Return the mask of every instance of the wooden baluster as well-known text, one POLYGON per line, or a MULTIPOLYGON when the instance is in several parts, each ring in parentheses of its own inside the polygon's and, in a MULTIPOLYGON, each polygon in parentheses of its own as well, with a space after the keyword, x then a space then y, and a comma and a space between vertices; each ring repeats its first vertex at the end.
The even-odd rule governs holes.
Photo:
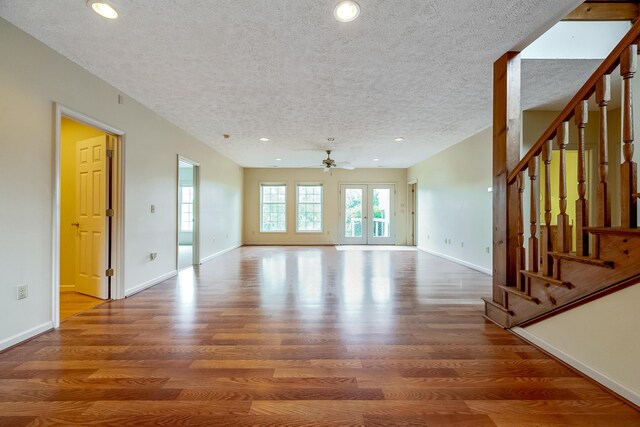
POLYGON ((585 156, 585 128, 588 121, 588 101, 583 100, 576 106, 575 113, 575 122, 578 128, 578 153, 577 180, 578 200, 576 200, 576 255, 581 256, 589 256, 589 233, 584 228, 588 227, 588 209, 586 197, 585 156))
POLYGON ((637 167, 636 163, 632 161, 634 148, 633 143, 634 139, 632 86, 631 81, 637 69, 637 45, 633 44, 621 55, 620 62, 620 70, 623 81, 624 90, 623 99, 623 152, 624 160, 621 166, 621 226, 627 228, 637 228, 637 201, 635 194, 637 191, 637 167))
POLYGON ((550 166, 552 158, 552 140, 548 140, 542 148, 542 160, 544 164, 545 176, 544 201, 545 218, 545 228, 543 233, 541 229, 541 247, 542 269, 542 274, 549 276, 553 275, 553 258, 547 253, 553 250, 553 246, 551 228, 551 179, 550 166))
POLYGON ((560 151, 559 178, 559 204, 560 212, 557 217, 557 239, 555 247, 557 252, 566 253, 571 252, 572 238, 569 225, 569 218, 566 212, 567 205, 566 196, 566 159, 565 152, 569 137, 568 130, 569 122, 564 122, 557 128, 557 143, 560 151))
POLYGON ((530 188, 530 236, 528 242, 528 251, 529 255, 528 260, 528 270, 534 272, 539 272, 539 257, 537 231, 537 222, 539 215, 539 197, 540 193, 539 184, 537 180, 538 170, 538 165, 539 161, 537 156, 528 161, 528 173, 531 185, 530 188))
POLYGON ((518 223, 517 244, 516 257, 517 279, 516 285, 518 290, 525 292, 525 284, 521 270, 525 269, 526 255, 524 245, 524 236, 523 213, 523 195, 525 187, 524 172, 520 172, 517 176, 516 183, 518 192, 518 196, 517 200, 518 204, 518 223))
POLYGON ((596 101, 599 106, 600 112, 600 130, 599 153, 599 183, 597 189, 597 208, 595 225, 598 227, 611 227, 611 204, 607 186, 608 168, 608 130, 607 106, 611 98, 610 83, 610 75, 604 75, 596 85, 596 101))

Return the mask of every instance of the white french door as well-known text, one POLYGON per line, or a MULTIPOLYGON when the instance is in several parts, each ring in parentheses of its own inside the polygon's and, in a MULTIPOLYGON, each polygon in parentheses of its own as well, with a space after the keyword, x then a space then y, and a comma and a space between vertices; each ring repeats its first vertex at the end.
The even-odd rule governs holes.
POLYGON ((394 204, 395 186, 384 184, 343 184, 341 188, 340 244, 395 244, 395 219, 394 204))

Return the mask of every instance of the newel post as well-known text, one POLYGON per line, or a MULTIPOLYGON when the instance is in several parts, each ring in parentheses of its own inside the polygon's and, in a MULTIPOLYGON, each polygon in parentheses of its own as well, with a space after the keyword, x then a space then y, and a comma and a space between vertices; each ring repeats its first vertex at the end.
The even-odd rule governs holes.
POLYGON ((503 304, 503 295, 498 286, 516 285, 517 279, 516 253, 518 234, 518 189, 516 185, 507 185, 507 177, 520 160, 521 130, 522 123, 520 94, 521 76, 520 52, 507 52, 494 63, 493 124, 493 301, 503 304))

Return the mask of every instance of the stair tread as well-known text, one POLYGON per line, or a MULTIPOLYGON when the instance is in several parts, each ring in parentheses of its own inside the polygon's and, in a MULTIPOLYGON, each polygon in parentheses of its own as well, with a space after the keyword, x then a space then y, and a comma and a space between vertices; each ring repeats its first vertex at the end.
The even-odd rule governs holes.
POLYGON ((584 230, 589 232, 593 234, 609 234, 630 235, 640 235, 640 228, 634 228, 612 227, 585 227, 584 230))
POLYGON ((547 254, 555 258, 565 259, 586 264, 598 266, 606 268, 614 268, 614 264, 613 261, 602 260, 597 258, 576 255, 575 252, 567 253, 555 252, 551 251, 547 254))
POLYGON ((534 272, 526 270, 521 270, 521 273, 529 277, 541 280, 548 283, 559 286, 570 288, 572 287, 570 282, 568 282, 553 278, 554 277, 544 275, 540 272, 534 272))
POLYGON ((534 303, 536 304, 540 304, 540 301, 536 298, 529 295, 519 290, 514 287, 499 285, 498 287, 504 291, 517 296, 524 299, 534 303))

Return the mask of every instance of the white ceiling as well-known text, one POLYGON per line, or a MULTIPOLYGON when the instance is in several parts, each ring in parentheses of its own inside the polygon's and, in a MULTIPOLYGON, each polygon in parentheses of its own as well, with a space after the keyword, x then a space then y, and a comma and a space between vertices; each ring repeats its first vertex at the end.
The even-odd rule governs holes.
MULTIPOLYGON (((332 17, 336 0, 235 0, 231 1, 111 0, 121 15, 117 21, 108 21, 93 13, 84 0, 0 0, 1 16, 243 166, 248 167, 297 167, 319 164, 327 148, 335 149, 332 157, 338 161, 350 161, 355 167, 407 167, 491 125, 492 64, 505 51, 526 45, 579 4, 581 0, 387 0, 358 0, 362 15, 353 23, 339 23, 332 17), (397 135, 406 138, 401 144, 392 141, 397 135), (267 143, 258 142, 259 137, 271 138, 267 143)), ((556 102, 561 93, 570 97, 567 86, 580 86, 572 77, 583 78, 594 63, 587 60, 581 68, 572 63, 564 66, 523 65, 525 106, 529 108, 556 102)))

